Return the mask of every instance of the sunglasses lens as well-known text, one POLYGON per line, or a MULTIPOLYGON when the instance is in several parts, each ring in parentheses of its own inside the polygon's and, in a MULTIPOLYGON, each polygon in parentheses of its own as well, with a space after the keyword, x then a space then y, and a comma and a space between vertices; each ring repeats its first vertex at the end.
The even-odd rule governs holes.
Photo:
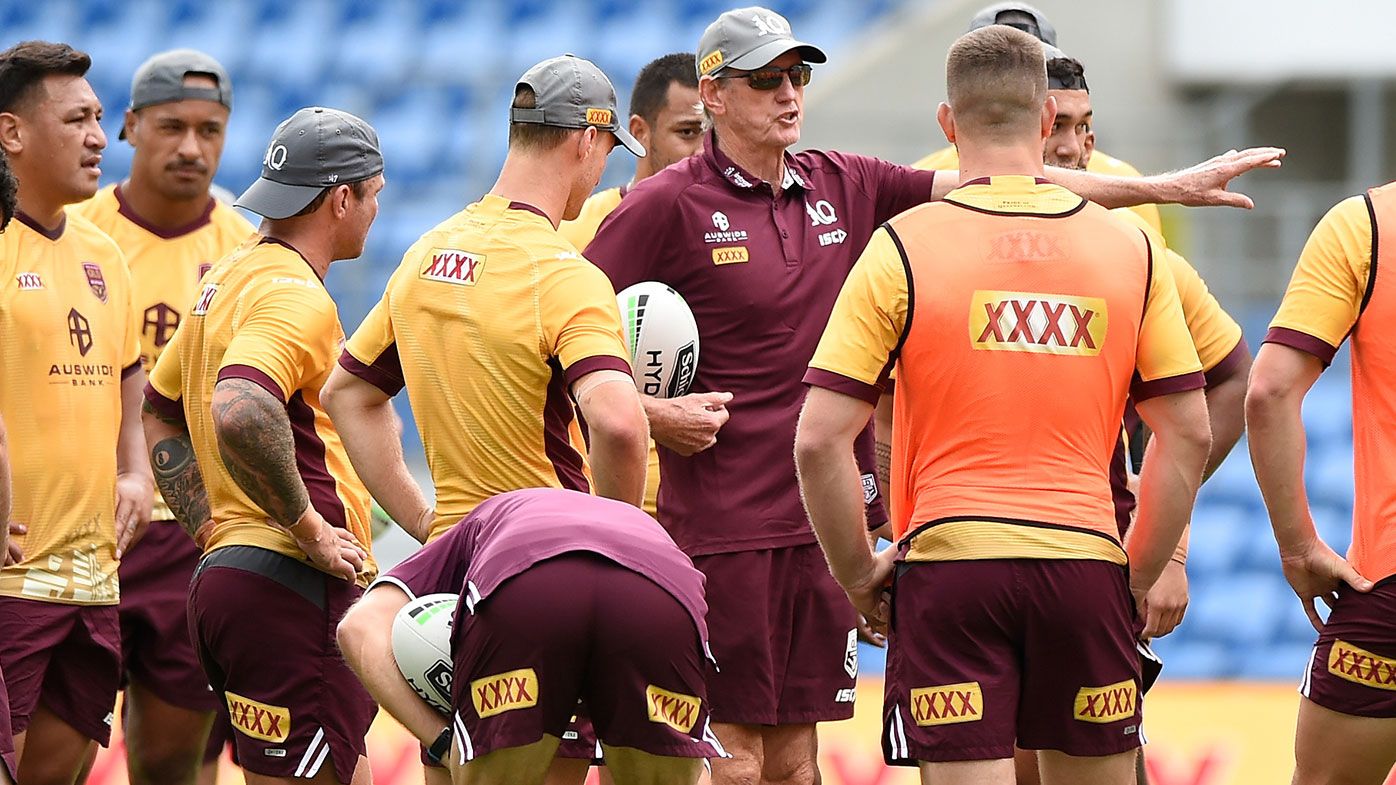
POLYGON ((763 91, 775 89, 780 86, 783 80, 784 72, 779 70, 772 70, 766 71, 752 71, 749 76, 749 82, 752 88, 763 91))
POLYGON ((812 68, 808 65, 797 65, 791 67, 789 70, 793 84, 797 86, 806 86, 810 83, 812 76, 812 68))

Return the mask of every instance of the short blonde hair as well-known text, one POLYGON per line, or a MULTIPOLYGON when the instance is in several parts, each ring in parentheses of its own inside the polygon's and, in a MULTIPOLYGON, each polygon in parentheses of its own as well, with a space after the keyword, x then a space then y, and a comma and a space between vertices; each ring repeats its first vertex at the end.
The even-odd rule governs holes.
POLYGON ((956 125, 971 134, 1002 138, 1012 137, 1037 127, 1047 92, 1045 56, 1041 41, 1028 34, 1005 25, 992 25, 965 34, 952 45, 946 61, 948 103, 953 111, 956 125))

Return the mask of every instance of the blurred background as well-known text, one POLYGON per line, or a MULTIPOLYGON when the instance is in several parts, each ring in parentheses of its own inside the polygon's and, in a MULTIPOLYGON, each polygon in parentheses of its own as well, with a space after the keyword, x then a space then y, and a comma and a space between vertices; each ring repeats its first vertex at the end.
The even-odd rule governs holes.
MULTIPOLYGON (((0 46, 31 38, 68 41, 94 57, 89 78, 104 102, 110 145, 103 167, 108 181, 125 177, 131 148, 116 139, 134 70, 149 54, 175 47, 196 47, 219 57, 234 79, 234 110, 217 184, 237 194, 255 178, 273 126, 300 106, 322 104, 358 113, 377 127, 384 148, 389 184, 363 260, 336 265, 328 279, 350 333, 378 296, 401 254, 421 233, 488 190, 504 156, 508 105, 516 78, 536 61, 567 51, 593 60, 611 76, 625 105, 635 73, 654 56, 693 49, 703 28, 731 3, 718 0, 56 0, 0 0, 0 46)), ((1343 197, 1388 180, 1396 151, 1393 128, 1396 4, 1386 0, 1041 0, 1037 4, 1056 25, 1061 49, 1084 62, 1093 97, 1098 147, 1148 173, 1185 166, 1230 148, 1261 144, 1288 147, 1284 169, 1245 177, 1234 186, 1256 197, 1255 211, 1164 209, 1169 239, 1200 270, 1256 351, 1307 234, 1327 208, 1343 197)), ((1244 442, 1203 489, 1193 524, 1190 564, 1192 603, 1181 629, 1156 644, 1166 662, 1165 685, 1149 705, 1155 783, 1276 782, 1287 777, 1296 685, 1315 635, 1282 577, 1244 442)), ((796 36, 822 46, 831 55, 808 89, 804 145, 872 154, 906 164, 945 144, 933 117, 944 92, 943 57, 982 0, 769 0, 792 24, 796 36)), ((1307 478, 1320 533, 1339 552, 1348 547, 1352 489, 1351 426, 1346 350, 1305 403, 1310 436, 1307 478)), ((864 647, 859 720, 825 730, 825 782, 903 782, 911 774, 881 770, 875 746, 881 653, 864 647)), ((628 181, 633 162, 617 153, 602 186, 628 181)), ((389 563, 409 548, 405 537, 390 537, 379 549, 389 563)), ((411 452, 417 438, 401 395, 411 452)), ((125 774, 107 766, 96 773, 116 781, 125 774)))

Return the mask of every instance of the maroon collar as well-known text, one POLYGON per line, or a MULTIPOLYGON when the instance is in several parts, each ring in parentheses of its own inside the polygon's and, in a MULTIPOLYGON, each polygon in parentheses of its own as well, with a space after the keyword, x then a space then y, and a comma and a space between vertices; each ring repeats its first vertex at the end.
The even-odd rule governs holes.
POLYGON ((40 224, 30 216, 23 212, 17 210, 14 217, 21 223, 42 236, 51 241, 58 241, 62 236, 66 227, 66 211, 63 215, 57 227, 52 230, 47 229, 40 224))
POLYGON ((551 220, 545 212, 536 206, 524 202, 516 201, 512 201, 507 205, 507 209, 515 210, 519 210, 535 214, 551 222, 551 220))
POLYGON ((208 204, 200 216, 188 224, 180 227, 170 228, 159 227, 149 222, 137 214, 124 195, 121 184, 117 184, 114 188, 114 195, 118 205, 118 213, 135 225, 163 239, 174 239, 195 231, 211 223, 211 216, 216 206, 216 199, 209 195, 208 204))
POLYGON ((259 239, 258 244, 274 244, 290 250, 300 257, 310 270, 315 274, 317 279, 323 283, 323 279, 306 257, 297 249, 292 245, 278 238, 266 236, 263 236, 259 239))
MULTIPOLYGON (((713 170, 733 186, 743 190, 752 190, 760 186, 764 182, 731 160, 718 146, 715 129, 709 129, 705 138, 703 156, 713 170)), ((783 190, 793 184, 807 191, 815 191, 815 186, 808 172, 798 162, 788 151, 783 154, 786 171, 786 182, 781 184, 783 190)))

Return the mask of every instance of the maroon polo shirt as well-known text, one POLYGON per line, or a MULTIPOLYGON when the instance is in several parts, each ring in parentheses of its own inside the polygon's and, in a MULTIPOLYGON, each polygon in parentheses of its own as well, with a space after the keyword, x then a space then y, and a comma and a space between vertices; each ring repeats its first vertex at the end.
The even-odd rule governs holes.
MULTIPOLYGON (((930 199, 934 173, 896 165, 878 159, 835 152, 805 151, 784 156, 788 174, 780 188, 758 180, 719 150, 710 131, 703 151, 637 184, 600 227, 584 255, 606 272, 618 291, 639 281, 662 281, 681 293, 693 311, 702 341, 693 392, 731 392, 730 419, 719 432, 716 446, 688 458, 660 447, 659 517, 684 552, 693 556, 798 545, 816 542, 799 497, 793 457, 794 432, 805 393, 802 379, 845 278, 876 227, 901 212, 930 199)), ((884 522, 887 516, 875 484, 872 425, 858 438, 857 453, 871 526, 884 522)))
POLYGON ((564 489, 527 489, 496 495, 477 506, 468 516, 379 578, 377 583, 392 583, 414 597, 437 593, 459 593, 467 610, 487 597, 505 581, 544 560, 567 553, 582 552, 598 554, 645 577, 667 591, 689 612, 704 643, 708 640, 703 576, 667 534, 648 514, 628 504, 564 489))

